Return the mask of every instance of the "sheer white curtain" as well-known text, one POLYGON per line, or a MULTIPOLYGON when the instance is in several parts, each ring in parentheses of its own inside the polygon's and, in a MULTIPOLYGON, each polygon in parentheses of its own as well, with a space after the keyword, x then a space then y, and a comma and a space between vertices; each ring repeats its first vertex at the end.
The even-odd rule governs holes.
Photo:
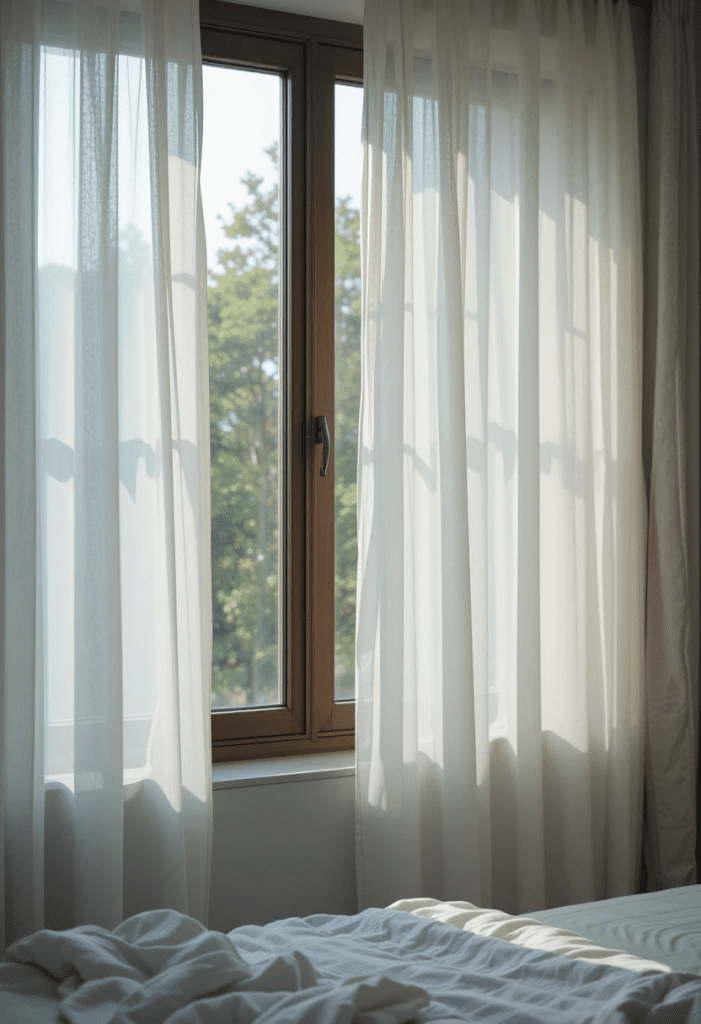
POLYGON ((700 259, 699 166, 700 127, 697 94, 698 57, 695 46, 700 14, 696 0, 656 0, 651 18, 647 188, 645 360, 645 445, 650 507, 646 639, 647 756, 645 778, 645 864, 649 890, 696 883, 696 795, 698 764, 699 634, 699 306, 700 259))
POLYGON ((198 3, 189 0, 3 0, 0 13, 1 66, 4 367, 4 588, 0 845, 5 942, 40 928, 96 923, 110 928, 137 911, 165 905, 204 920, 208 900, 211 817, 209 722, 210 650, 206 278, 199 184, 202 98, 198 3))
POLYGON ((408 894, 467 900, 516 912, 628 893, 638 882, 641 848, 645 495, 641 450, 641 222, 635 74, 628 0, 508 0, 386 0, 366 6, 363 213, 363 365, 359 465, 359 590, 357 640, 358 881, 361 905, 383 905, 408 894))

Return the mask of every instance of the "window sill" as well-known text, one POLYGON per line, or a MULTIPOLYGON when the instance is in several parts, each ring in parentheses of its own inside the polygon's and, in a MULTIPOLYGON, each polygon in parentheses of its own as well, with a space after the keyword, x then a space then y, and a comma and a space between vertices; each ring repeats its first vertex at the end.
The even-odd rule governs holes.
POLYGON ((213 790, 307 781, 355 775, 355 752, 351 750, 335 752, 272 758, 267 759, 218 764, 212 766, 213 790))

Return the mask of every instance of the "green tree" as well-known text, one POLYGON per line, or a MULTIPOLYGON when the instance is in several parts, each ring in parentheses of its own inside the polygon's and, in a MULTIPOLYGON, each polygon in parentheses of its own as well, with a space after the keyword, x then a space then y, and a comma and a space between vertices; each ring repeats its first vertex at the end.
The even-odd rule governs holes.
MULTIPOLYGON (((215 269, 210 272, 209 309, 212 504, 213 685, 216 706, 272 703, 277 701, 278 420, 279 375, 278 354, 278 186, 265 187, 263 177, 248 173, 242 180, 248 196, 240 209, 230 208, 231 218, 224 231, 234 245, 218 252, 215 269)), ((336 210, 336 359, 337 365, 336 430, 336 662, 341 671, 340 690, 345 696, 353 696, 356 564, 356 476, 359 381, 360 293, 359 215, 345 198, 336 210)), ((277 145, 265 150, 277 173, 277 145)))
MULTIPOLYGON (((248 198, 242 209, 234 210, 224 232, 236 245, 219 251, 209 290, 210 419, 212 487, 213 688, 217 704, 266 704, 277 700, 278 394, 278 185, 265 189, 262 177, 249 173, 242 180, 248 198)), ((277 169, 277 145, 265 151, 277 169)))
POLYGON ((357 466, 360 379, 360 314, 361 292, 359 211, 350 205, 350 196, 338 200, 335 215, 335 476, 335 635, 336 695, 340 698, 352 698, 354 694, 354 668, 357 556, 357 466))

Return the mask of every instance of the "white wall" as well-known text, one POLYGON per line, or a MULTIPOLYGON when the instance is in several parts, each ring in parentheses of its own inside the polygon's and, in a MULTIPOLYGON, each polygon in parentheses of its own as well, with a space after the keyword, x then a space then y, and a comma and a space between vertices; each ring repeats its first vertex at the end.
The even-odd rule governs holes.
POLYGON ((354 854, 354 820, 355 778, 351 774, 339 777, 308 779, 269 784, 238 785, 234 788, 214 788, 214 836, 209 928, 226 931, 245 923, 261 924, 289 916, 306 916, 316 913, 353 914, 357 912, 354 854))

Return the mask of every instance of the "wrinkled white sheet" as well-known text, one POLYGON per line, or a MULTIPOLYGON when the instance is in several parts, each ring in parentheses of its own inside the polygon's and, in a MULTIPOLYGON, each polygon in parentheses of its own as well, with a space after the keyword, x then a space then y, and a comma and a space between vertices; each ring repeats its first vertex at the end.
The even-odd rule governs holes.
MULTIPOLYGON (((418 1022, 487 1021, 491 1024, 643 1024, 697 1024, 701 1019, 701 980, 650 966, 641 971, 610 965, 603 959, 574 959, 424 918, 434 901, 411 901, 425 904, 409 914, 392 910, 369 910, 354 917, 318 916, 239 928, 228 936, 204 930, 197 922, 171 911, 150 912, 130 919, 112 933, 91 926, 60 933, 44 931, 15 944, 7 952, 12 963, 0 964, 0 994, 7 981, 13 994, 46 991, 47 978, 54 979, 60 1019, 76 1024, 233 1024, 284 1022, 288 1024, 399 1024, 413 1019, 418 1022)), ((493 914, 463 904, 456 910, 479 927, 479 915, 493 914)))
POLYGON ((356 1020, 368 1024, 401 1024, 412 1019, 429 998, 423 990, 379 975, 347 976, 339 981, 320 978, 308 958, 288 943, 285 950, 264 952, 252 961, 243 959, 231 937, 204 929, 198 922, 172 910, 145 912, 126 921, 112 932, 91 925, 58 933, 46 929, 12 945, 6 952, 7 958, 42 970, 58 981, 59 1016, 72 1024, 195 1024, 238 1021, 242 1024, 288 1021, 292 1024, 348 1024, 356 1020))
MULTIPOLYGON (((637 972, 648 970, 667 972, 672 970, 696 972, 680 965, 673 968, 662 962, 644 957, 647 951, 640 946, 634 954, 629 947, 618 949, 618 943, 612 941, 610 945, 600 945, 593 939, 568 928, 556 917, 545 917, 546 912, 529 917, 518 917, 496 910, 478 908, 468 902, 454 901, 444 903, 427 897, 397 901, 388 908, 408 912, 420 917, 445 923, 486 937, 499 938, 512 943, 571 958, 603 963, 637 972)), ((588 905, 601 908, 620 901, 610 900, 588 905)))
POLYGON ((651 893, 641 894, 536 912, 532 916, 540 922, 574 931, 601 945, 624 949, 640 957, 651 957, 669 966, 673 970, 701 975, 701 885, 693 885, 651 893))

